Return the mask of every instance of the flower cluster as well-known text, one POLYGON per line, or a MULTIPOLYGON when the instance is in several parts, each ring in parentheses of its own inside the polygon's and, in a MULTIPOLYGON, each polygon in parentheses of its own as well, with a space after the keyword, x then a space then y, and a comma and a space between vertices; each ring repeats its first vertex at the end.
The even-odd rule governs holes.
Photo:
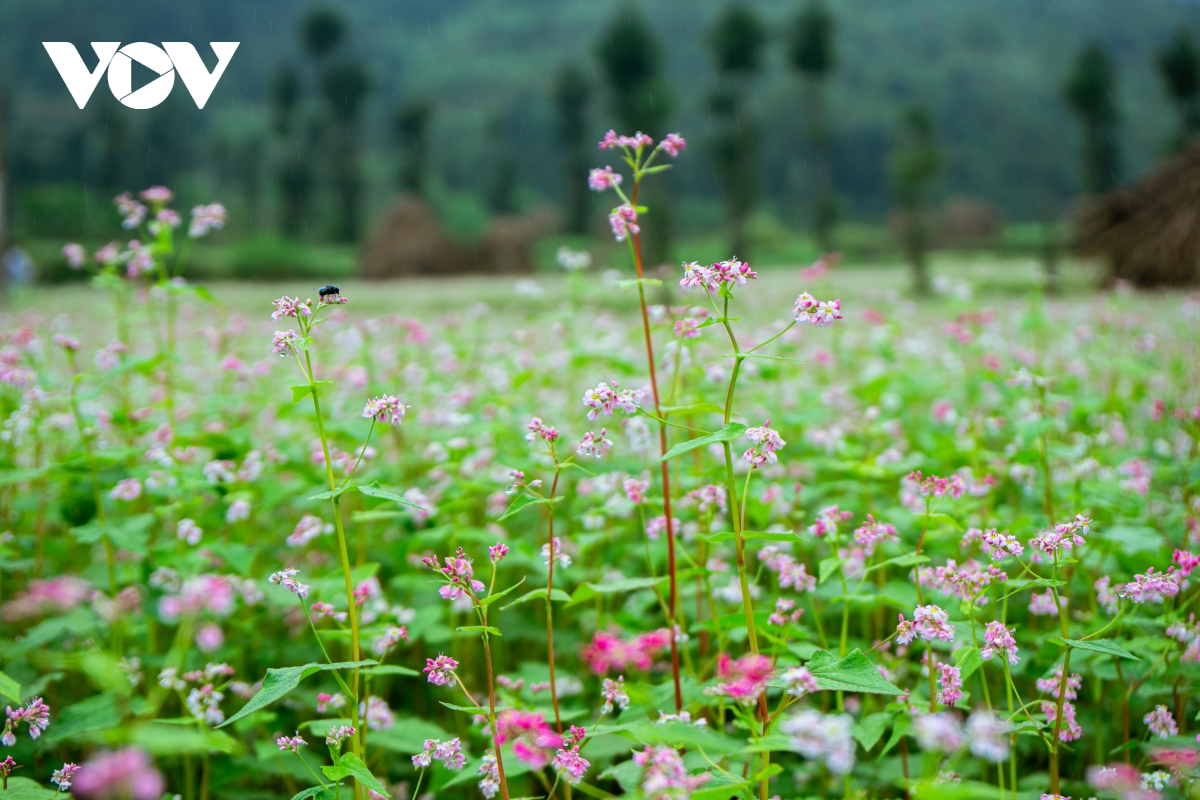
POLYGON ((843 318, 840 308, 840 300, 836 299, 831 301, 818 301, 807 291, 798 296, 793 309, 793 317, 799 323, 810 323, 817 327, 833 325, 835 321, 843 318))
POLYGON ((727 291, 735 285, 746 285, 748 281, 758 278, 757 272, 750 268, 749 264, 733 258, 726 261, 717 262, 705 267, 696 261, 683 264, 684 276, 678 283, 683 289, 700 288, 711 294, 719 294, 723 289, 727 291))
POLYGON ((413 766, 419 768, 428 768, 434 760, 441 762, 446 769, 457 770, 464 767, 466 758, 462 750, 460 739, 456 737, 444 742, 434 739, 425 739, 422 752, 412 756, 413 766))
POLYGON ((753 466, 758 467, 764 464, 773 464, 778 462, 777 451, 783 448, 786 444, 775 430, 770 428, 770 420, 766 420, 763 426, 747 429, 743 435, 752 442, 753 446, 744 452, 742 458, 753 466))
POLYGON ((622 410, 627 414, 636 414, 644 396, 644 391, 630 389, 618 390, 618 383, 614 380, 610 385, 603 383, 598 384, 595 389, 589 389, 583 394, 582 404, 589 409, 586 416, 588 420, 595 421, 602 415, 611 416, 616 409, 622 410))
POLYGON ((718 658, 717 667, 717 683, 706 690, 706 694, 729 698, 744 705, 753 705, 765 691, 774 672, 774 668, 770 658, 760 654, 748 654, 736 660, 731 659, 726 653, 721 653, 718 658))

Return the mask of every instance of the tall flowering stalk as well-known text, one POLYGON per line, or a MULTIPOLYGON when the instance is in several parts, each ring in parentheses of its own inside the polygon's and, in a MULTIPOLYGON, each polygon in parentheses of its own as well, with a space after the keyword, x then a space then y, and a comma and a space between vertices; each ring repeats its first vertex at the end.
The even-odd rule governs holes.
MULTIPOLYGON (((641 182, 645 176, 670 169, 670 164, 652 165, 660 152, 675 158, 686 146, 685 140, 673 132, 652 149, 646 149, 655 143, 652 138, 640 132, 632 136, 619 136, 611 129, 599 144, 601 150, 619 150, 622 158, 632 171, 633 188, 627 197, 620 187, 624 179, 609 167, 591 170, 589 185, 596 192, 612 188, 623 202, 608 215, 616 241, 626 241, 637 276, 637 286, 655 414, 659 430, 660 451, 663 458, 660 467, 664 501, 665 529, 668 550, 669 610, 672 627, 678 623, 678 595, 675 535, 671 506, 670 471, 666 455, 668 450, 667 423, 663 415, 656 372, 656 365, 645 293, 645 282, 640 235, 639 215, 648 210, 638 205, 641 182)), ((677 636, 671 636, 672 673, 677 714, 682 711, 683 704, 677 636)))

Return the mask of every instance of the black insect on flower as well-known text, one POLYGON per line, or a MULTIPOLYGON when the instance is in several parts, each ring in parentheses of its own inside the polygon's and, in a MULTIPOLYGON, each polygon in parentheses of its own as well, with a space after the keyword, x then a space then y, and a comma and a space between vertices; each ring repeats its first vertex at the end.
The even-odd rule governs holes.
POLYGON ((338 287, 333 285, 326 285, 321 287, 318 292, 320 297, 323 301, 330 297, 335 298, 340 295, 340 291, 338 287))

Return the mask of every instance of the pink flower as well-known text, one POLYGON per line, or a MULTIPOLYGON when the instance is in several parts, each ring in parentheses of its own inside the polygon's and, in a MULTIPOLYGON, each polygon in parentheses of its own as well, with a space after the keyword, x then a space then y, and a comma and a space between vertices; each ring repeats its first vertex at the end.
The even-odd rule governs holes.
POLYGON ((897 531, 893 525, 875 520, 869 513, 862 526, 855 530, 853 535, 855 542, 862 547, 866 555, 870 556, 874 554, 876 546, 884 542, 894 542, 898 541, 897 531))
MULTIPOLYGON (((1036 685, 1039 692, 1046 694, 1051 694, 1056 700, 1063 685, 1063 667, 1059 664, 1050 676, 1036 680, 1036 685)), ((1070 700, 1077 699, 1077 691, 1082 687, 1082 680, 1080 674, 1072 673, 1067 680, 1065 688, 1065 699, 1070 700)))
POLYGON ((649 488, 649 481, 635 478, 626 478, 623 483, 623 489, 627 498, 631 503, 638 504, 645 502, 645 494, 649 488))
POLYGON ((490 560, 493 564, 497 563, 501 560, 508 554, 509 550, 508 546, 506 544, 497 542, 499 543, 489 547, 489 556, 490 560))
POLYGON ((960 476, 954 475, 948 478, 944 478, 932 475, 925 477, 920 470, 911 473, 907 476, 907 480, 917 485, 917 491, 923 496, 941 497, 947 494, 956 499, 965 491, 965 485, 960 476))
POLYGON ((795 602, 788 598, 781 597, 776 600, 773 612, 768 619, 768 624, 777 627, 781 627, 791 622, 798 622, 803 614, 803 609, 795 609, 795 602))
POLYGON ((1182 575, 1186 577, 1193 570, 1200 566, 1200 555, 1194 554, 1186 551, 1176 550, 1173 556, 1173 564, 1179 567, 1182 575))
POLYGON ((300 316, 308 316, 312 313, 311 304, 311 300, 307 301, 302 301, 297 297, 290 298, 285 295, 274 301, 273 300, 274 310, 271 315, 272 320, 277 321, 285 317, 296 318, 300 316))
POLYGON ((717 484, 709 484, 687 493, 686 498, 696 503, 698 511, 704 514, 711 511, 726 510, 727 500, 726 488, 717 484))
POLYGON ((408 406, 401 402, 394 396, 384 394, 379 398, 368 400, 363 410, 362 417, 374 420, 381 423, 396 425, 402 424, 408 406))
POLYGON ((1088 782, 1097 791, 1115 791, 1124 797, 1126 793, 1138 791, 1140 782, 1140 774, 1133 766, 1118 762, 1105 766, 1094 766, 1087 768, 1088 782))
POLYGON ((1119 466, 1118 471, 1126 477, 1121 483, 1121 488, 1132 491, 1146 498, 1150 490, 1152 478, 1152 467, 1145 459, 1135 458, 1126 461, 1119 466))
POLYGON ((606 429, 602 428, 598 433, 590 431, 586 432, 583 436, 580 443, 576 448, 576 453, 581 456, 599 458, 610 449, 612 445, 612 441, 606 438, 606 429))
POLYGON ((343 742, 356 734, 356 728, 349 726, 337 726, 330 729, 325 740, 327 744, 340 749, 343 742))
POLYGON ((139 498, 142 493, 142 484, 137 478, 128 478, 120 481, 110 492, 110 496, 114 499, 130 502, 139 498))
POLYGON ((640 228, 637 224, 638 216, 633 206, 628 203, 624 203, 612 211, 609 216, 609 221, 615 240, 619 242, 624 241, 629 233, 636 234, 640 233, 640 228))
POLYGON ((298 732, 292 737, 281 736, 277 739, 276 743, 280 751, 288 751, 298 753, 301 746, 307 745, 307 742, 301 737, 298 732))
POLYGON ((200 542, 204 531, 190 518, 184 518, 179 521, 176 526, 176 533, 177 539, 184 541, 188 544, 194 546, 200 542))
POLYGON ((1118 590, 1119 596, 1128 598, 1135 603, 1162 603, 1166 598, 1175 596, 1180 590, 1180 577, 1174 571, 1174 567, 1169 567, 1166 573, 1157 572, 1152 566, 1145 574, 1136 575, 1134 581, 1126 584, 1118 590))
POLYGON ((559 749, 554 758, 552 764, 556 771, 560 774, 572 785, 578 785, 591 764, 579 754, 579 744, 569 749, 559 749))
POLYGON ((992 621, 987 624, 985 632, 985 646, 980 653, 984 660, 989 660, 994 656, 999 655, 1007 658, 1010 665, 1016 665, 1020 660, 1017 654, 1018 649, 1014 638, 1010 630, 1002 623, 998 621, 992 621))
MULTIPOLYGON (((1055 616, 1059 614, 1059 608, 1055 601, 1052 589, 1047 589, 1043 594, 1031 593, 1029 607, 1029 613, 1036 616, 1055 616)), ((1059 602, 1065 607, 1067 604, 1067 597, 1062 597, 1059 602)))
POLYGON ((1053 531, 1048 531, 1030 541, 1030 546, 1049 555, 1068 551, 1075 546, 1082 546, 1086 543, 1084 537, 1089 533, 1091 520, 1081 514, 1077 514, 1075 518, 1069 522, 1056 525, 1053 531))
POLYGON ((141 199, 149 203, 160 206, 170 202, 174 197, 173 192, 167 187, 160 185, 155 185, 138 193, 141 199))
POLYGON ((679 752, 668 745, 654 745, 633 754, 633 761, 643 769, 641 790, 644 796, 650 800, 688 800, 690 794, 708 781, 712 776, 707 772, 701 772, 695 775, 689 775, 679 752))
POLYGON ((88 582, 73 576, 64 576, 46 581, 32 580, 25 591, 3 606, 3 618, 7 620, 18 620, 36 616, 48 610, 67 611, 79 605, 91 595, 91 587, 88 582))
POLYGON ((721 682, 706 690, 706 694, 727 697, 745 705, 753 705, 766 689, 769 681, 774 671, 771 658, 760 654, 749 654, 735 661, 725 653, 721 653, 718 659, 717 670, 717 677, 721 682))
POLYGON ((427 659, 427 665, 423 671, 428 674, 428 682, 440 686, 446 686, 455 683, 455 672, 459 663, 453 658, 442 653, 435 659, 427 659))
POLYGON ((72 763, 64 763, 62 767, 54 772, 50 781, 59 787, 58 791, 63 792, 70 791, 73 778, 80 770, 82 766, 72 763))
POLYGON ((760 466, 765 463, 775 464, 778 460, 776 452, 786 445, 777 432, 770 428, 770 420, 767 420, 762 427, 748 428, 743 435, 755 445, 743 453, 743 459, 755 467, 760 466))
POLYGON ((1178 727, 1169 709, 1164 705, 1160 704, 1144 716, 1143 721, 1154 735, 1160 738, 1168 738, 1179 734, 1178 727))
POLYGON ((787 670, 781 675, 781 679, 785 685, 787 694, 799 697, 819 691, 819 685, 815 676, 805 667, 794 667, 787 670))
POLYGON ((922 749, 928 752, 954 753, 963 745, 963 732, 956 715, 950 712, 938 712, 940 713, 923 714, 917 717, 914 724, 914 732, 922 749))
POLYGON ((303 599, 307 597, 309 586, 294 580, 299 571, 294 568, 286 568, 269 576, 268 581, 273 584, 277 584, 303 599))
POLYGON ((797 322, 802 323, 808 322, 817 327, 832 325, 835 321, 843 318, 840 309, 840 299, 829 301, 817 301, 810 293, 804 292, 796 299, 793 310, 793 317, 797 322))
POLYGON ((986 709, 972 713, 967 722, 966 731, 971 753, 992 763, 1000 763, 1008 759, 1010 751, 1009 735, 1011 724, 986 709))
POLYGON ((506 709, 498 715, 496 723, 496 739, 501 744, 512 742, 513 753, 517 758, 536 770, 543 768, 551 759, 553 751, 563 746, 563 737, 556 733, 546 722, 542 714, 514 709, 506 709))
POLYGON ((898 615, 899 619, 896 639, 899 644, 907 644, 917 637, 927 641, 939 640, 953 643, 955 635, 955 628, 948 623, 948 613, 935 605, 918 606, 914 611, 914 617, 912 621, 906 620, 903 614, 898 615))
POLYGON ((686 142, 683 137, 675 133, 669 133, 660 144, 661 148, 671 157, 675 157, 686 148, 686 142))
POLYGON ((84 764, 75 777, 72 788, 75 795, 93 800, 116 800, 121 797, 133 800, 158 800, 164 791, 165 785, 162 776, 152 765, 148 756, 140 750, 129 748, 118 751, 100 753, 84 764))
POLYGON ((613 149, 619 146, 619 138, 615 132, 615 130, 610 129, 599 143, 599 149, 613 149))
POLYGON ((283 332, 276 331, 272 341, 273 352, 285 358, 293 354, 298 354, 302 348, 304 340, 294 330, 290 330, 283 332))
POLYGON ((130 192, 125 192, 112 200, 124 218, 122 225, 127 230, 139 226, 145 219, 147 212, 147 207, 134 200, 130 192))
POLYGON ((87 251, 82 245, 75 243, 68 243, 63 247, 61 252, 69 267, 76 269, 82 268, 86 261, 87 251))
POLYGON ((853 516, 851 512, 841 512, 836 504, 822 509, 818 515, 815 523, 808 528, 808 532, 816 537, 836 536, 840 522, 849 519, 853 516))
POLYGON ((478 786, 481 793, 489 800, 500 791, 499 773, 498 766, 494 750, 490 750, 484 754, 477 772, 481 777, 478 786))
POLYGON ((814 709, 805 709, 789 719, 784 720, 780 727, 780 732, 790 736, 792 748, 808 759, 821 759, 831 772, 841 775, 849 774, 853 768, 855 760, 855 745, 851 730, 854 719, 847 714, 833 714, 825 715, 814 709))
POLYGON ((601 713, 608 714, 612 712, 614 707, 624 710, 629 707, 630 701, 623 680, 623 676, 619 676, 616 681, 605 678, 602 684, 602 695, 604 702, 601 713))
POLYGON ((678 530, 681 524, 678 519, 672 518, 670 527, 666 518, 664 515, 658 515, 646 521, 645 526, 646 536, 652 540, 657 540, 662 534, 672 530, 678 530))
POLYGON ((936 665, 939 672, 937 679, 939 688, 937 696, 937 702, 947 706, 954 706, 962 696, 962 684, 960 668, 944 663, 940 663, 936 665))
POLYGON ((582 399, 582 404, 590 409, 587 413, 587 418, 591 421, 596 421, 600 415, 611 416, 615 410, 620 410, 628 414, 635 414, 642 401, 645 393, 640 390, 617 390, 618 385, 617 381, 611 381, 611 387, 603 382, 597 385, 596 389, 590 389, 585 392, 582 399))
POLYGON ((590 170, 588 181, 590 188, 595 191, 604 191, 622 183, 623 179, 621 175, 614 172, 610 166, 607 166, 602 169, 597 168, 590 170))
POLYGON ((325 693, 319 693, 317 697, 317 713, 324 713, 329 709, 340 709, 345 707, 346 703, 346 697, 341 693, 336 693, 332 695, 325 693))
POLYGON ((191 212, 192 217, 189 228, 189 237, 194 238, 199 238, 214 230, 222 229, 229 215, 222 204, 213 203, 194 207, 191 212))
POLYGON ((653 664, 654 657, 670 645, 670 632, 664 628, 653 632, 642 634, 632 640, 624 640, 613 634, 601 631, 595 633, 591 642, 583 647, 580 653, 581 658, 587 663, 594 674, 601 675, 611 670, 622 671, 629 667, 647 671, 653 664))
MULTIPOLYGON (((1063 701, 1063 721, 1059 731, 1059 739, 1063 742, 1069 742, 1081 738, 1083 732, 1076 720, 1075 709, 1072 703, 1063 701)), ((1043 700, 1041 704, 1041 710, 1047 719, 1047 726, 1053 729, 1056 723, 1057 715, 1056 703, 1043 700)))
POLYGON ((213 623, 206 623, 199 628, 196 633, 194 639, 196 645, 199 650, 205 653, 210 653, 220 648, 225 641, 225 637, 221 627, 213 623))

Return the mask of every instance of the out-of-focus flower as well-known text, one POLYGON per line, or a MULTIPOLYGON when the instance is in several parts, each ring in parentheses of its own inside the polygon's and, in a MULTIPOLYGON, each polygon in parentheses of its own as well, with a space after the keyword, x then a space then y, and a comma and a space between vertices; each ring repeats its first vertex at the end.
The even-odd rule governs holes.
POLYGON ((1010 750, 1009 738, 1010 724, 990 711, 982 710, 971 714, 966 724, 966 733, 971 753, 992 763, 1000 763, 1008 759, 1010 750))
POLYGON ((294 568, 286 568, 269 576, 268 581, 273 584, 277 584, 288 590, 302 599, 307 597, 309 586, 294 580, 299 571, 294 568))
POLYGON ((619 242, 624 241, 629 234, 637 234, 641 231, 637 223, 638 215, 633 206, 628 203, 624 203, 613 210, 609 215, 609 221, 615 240, 619 242))
POLYGON ((207 235, 210 231, 222 229, 229 215, 222 204, 213 203, 194 207, 191 213, 191 221, 189 227, 189 236, 194 239, 207 235))
POLYGON ((590 188, 595 191, 604 191, 622 183, 623 177, 619 174, 614 172, 610 166, 607 166, 602 169, 598 168, 592 169, 589 174, 588 183, 590 188))
POLYGON ((72 790, 77 796, 91 800, 159 800, 165 788, 162 776, 153 766, 148 756, 140 750, 129 748, 113 752, 103 752, 96 755, 82 766, 73 781, 72 790))
POLYGON ((86 262, 87 252, 85 248, 81 245, 76 243, 68 243, 63 247, 61 252, 69 267, 73 269, 79 269, 83 267, 86 262))
POLYGON ((1168 738, 1179 734, 1178 727, 1169 709, 1164 705, 1159 704, 1151 711, 1144 716, 1143 721, 1154 735, 1160 738, 1168 738))
POLYGON ((717 665, 717 677, 720 682, 706 690, 706 694, 727 697, 745 705, 753 705, 765 690, 774 671, 771 658, 760 654, 748 654, 736 660, 731 659, 726 653, 720 653, 717 665))
POLYGON ((624 710, 629 707, 630 699, 626 691, 622 675, 616 680, 605 678, 602 684, 601 694, 604 699, 601 714, 610 714, 615 707, 624 710))
POLYGON ((362 414, 363 418, 373 419, 378 422, 387 424, 398 425, 402 424, 408 406, 401 402, 394 396, 384 394, 378 398, 367 401, 362 414))
POLYGON ((705 784, 712 777, 706 771, 695 775, 689 775, 679 752, 668 745, 647 746, 645 750, 633 753, 633 762, 643 768, 641 789, 644 796, 650 800, 688 800, 692 792, 705 784))
POLYGON ((807 709, 784 721, 779 728, 782 733, 790 736, 792 749, 809 759, 821 759, 830 771, 840 775, 850 774, 855 764, 855 744, 851 732, 854 719, 847 714, 834 714, 824 715, 814 709, 807 709))
POLYGON ((914 723, 914 733, 922 749, 928 751, 946 753, 953 753, 962 747, 964 739, 962 728, 956 716, 949 712, 937 712, 939 713, 924 714, 917 716, 914 723))

